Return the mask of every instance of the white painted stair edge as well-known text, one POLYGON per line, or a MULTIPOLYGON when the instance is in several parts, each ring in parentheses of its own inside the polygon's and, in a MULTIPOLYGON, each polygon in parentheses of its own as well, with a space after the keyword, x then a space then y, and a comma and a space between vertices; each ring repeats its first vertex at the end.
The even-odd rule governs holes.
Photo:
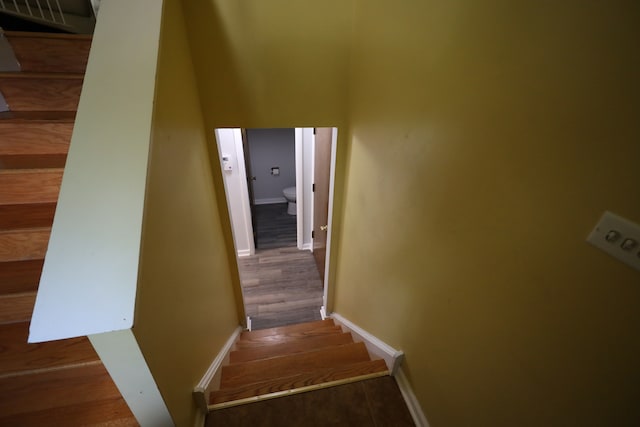
POLYGON ((211 388, 217 373, 219 373, 223 364, 228 358, 230 352, 238 338, 243 330, 242 326, 238 326, 223 346, 205 373, 200 381, 195 387, 192 393, 195 401, 200 411, 201 417, 197 417, 195 425, 200 427, 204 425, 205 416, 208 412, 208 407, 211 388))
POLYGON ((430 427, 427 419, 415 395, 407 378, 401 368, 401 365, 404 358, 404 352, 395 349, 376 337, 337 313, 332 313, 328 317, 332 318, 334 322, 351 333, 355 341, 363 342, 371 354, 384 360, 392 376, 394 376, 414 422, 417 427, 430 427))

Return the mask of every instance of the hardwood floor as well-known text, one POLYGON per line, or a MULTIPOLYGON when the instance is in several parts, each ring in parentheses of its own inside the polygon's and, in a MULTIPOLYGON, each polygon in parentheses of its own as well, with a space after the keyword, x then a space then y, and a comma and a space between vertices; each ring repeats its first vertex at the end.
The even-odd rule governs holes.
POLYGON ((271 249, 256 249, 256 255, 252 256, 239 258, 239 267, 245 305, 246 313, 252 320, 252 329, 262 329, 312 321, 321 319, 320 310, 322 305, 323 285, 311 252, 298 250, 296 246, 271 249))
POLYGON ((267 249, 296 246, 297 242, 297 227, 296 216, 287 214, 287 203, 280 203, 276 204, 254 205, 255 213, 254 218, 257 231, 257 248, 262 249, 267 249))

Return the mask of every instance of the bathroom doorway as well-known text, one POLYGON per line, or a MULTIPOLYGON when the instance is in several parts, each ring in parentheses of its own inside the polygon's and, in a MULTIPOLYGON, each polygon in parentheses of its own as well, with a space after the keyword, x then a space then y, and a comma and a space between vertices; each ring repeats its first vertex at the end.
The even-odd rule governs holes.
POLYGON ((287 129, 215 129, 233 235, 237 252, 242 291, 248 326, 253 329, 258 329, 316 320, 324 318, 328 289, 326 279, 329 265, 319 269, 313 248, 328 253, 321 258, 329 259, 333 181, 337 135, 337 128, 327 128, 322 131, 328 136, 329 158, 329 184, 317 186, 315 195, 314 186, 316 128, 296 128, 287 129), (327 192, 322 199, 326 200, 323 224, 314 224, 314 199, 318 191, 327 192), (321 229, 325 233, 326 243, 314 244, 314 238, 321 229))
POLYGON ((250 204, 255 249, 270 249, 297 246, 296 175, 295 128, 268 128, 266 129, 246 129, 243 135, 244 158, 249 190, 250 204))

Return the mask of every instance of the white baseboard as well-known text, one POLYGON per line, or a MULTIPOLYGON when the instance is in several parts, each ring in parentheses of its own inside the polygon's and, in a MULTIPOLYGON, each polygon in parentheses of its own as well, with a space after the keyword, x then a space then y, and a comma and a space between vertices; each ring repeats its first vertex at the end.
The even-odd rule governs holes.
POLYGON ((193 390, 193 397, 201 412, 205 414, 208 413, 208 405, 209 401, 210 385, 215 375, 221 368, 222 364, 227 357, 238 337, 244 328, 238 326, 226 342, 218 354, 209 367, 200 381, 193 390))
POLYGON ((395 375, 401 364, 404 357, 404 353, 393 348, 368 332, 336 313, 333 313, 328 316, 333 318, 335 322, 351 332, 356 341, 363 341, 370 353, 384 360, 388 368, 391 375, 395 375))
POLYGON ((247 249, 242 249, 244 250, 238 250, 237 252, 237 256, 239 257, 243 257, 250 256, 251 254, 251 250, 247 249))
POLYGON ((307 250, 311 251, 312 249, 312 243, 303 243, 300 249, 301 250, 307 250))
POLYGON ((320 311, 321 319, 324 320, 328 317, 327 316, 325 306, 321 306, 320 311))
POLYGON ((280 197, 276 198, 269 198, 255 199, 254 202, 255 205, 271 204, 286 203, 287 203, 287 200, 283 197, 280 197))
POLYGON ((418 427, 430 427, 426 417, 402 369, 399 368, 396 373, 395 378, 404 399, 415 424, 418 427))

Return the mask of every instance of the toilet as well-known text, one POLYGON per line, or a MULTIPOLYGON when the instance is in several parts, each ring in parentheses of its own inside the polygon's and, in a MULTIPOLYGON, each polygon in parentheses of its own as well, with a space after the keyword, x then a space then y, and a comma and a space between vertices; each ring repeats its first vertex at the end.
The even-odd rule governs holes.
POLYGON ((287 212, 287 214, 292 215, 296 215, 297 211, 296 202, 296 187, 294 186, 292 187, 288 187, 284 189, 283 190, 283 194, 286 199, 288 203, 287 212))

